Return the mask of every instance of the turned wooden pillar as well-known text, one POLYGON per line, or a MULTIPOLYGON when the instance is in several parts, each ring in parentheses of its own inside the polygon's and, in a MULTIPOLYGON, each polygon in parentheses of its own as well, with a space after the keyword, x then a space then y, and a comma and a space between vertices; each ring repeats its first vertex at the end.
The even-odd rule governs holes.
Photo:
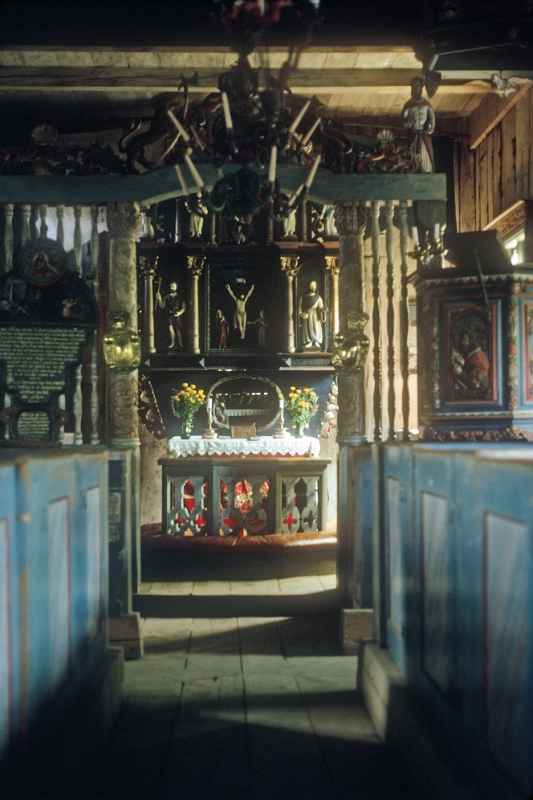
POLYGON ((200 321, 199 298, 199 280, 204 268, 206 261, 205 256, 187 255, 187 264, 188 268, 191 272, 192 278, 191 298, 192 318, 192 347, 193 353, 198 354, 201 352, 200 343, 200 321))
POLYGON ((287 353, 294 353, 296 350, 296 335, 294 315, 295 306, 294 295, 294 283, 301 266, 300 256, 280 256, 281 268, 287 277, 287 353))

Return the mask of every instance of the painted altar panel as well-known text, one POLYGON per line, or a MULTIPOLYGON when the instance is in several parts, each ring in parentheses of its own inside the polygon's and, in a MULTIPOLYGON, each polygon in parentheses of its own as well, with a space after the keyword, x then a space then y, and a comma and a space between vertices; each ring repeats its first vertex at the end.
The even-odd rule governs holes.
POLYGON ((320 477, 315 475, 291 476, 283 476, 281 480, 281 533, 295 533, 320 531, 321 527, 320 488, 320 477))
POLYGON ((484 589, 485 603, 486 700, 489 744, 499 763, 512 774, 519 778, 525 791, 532 791, 533 773, 530 765, 531 755, 531 728, 530 709, 524 699, 531 693, 532 662, 533 652, 528 619, 533 580, 530 532, 527 525, 494 513, 487 513, 485 517, 485 564, 484 589))
POLYGON ((207 535, 208 525, 208 482, 204 475, 186 475, 170 478, 167 489, 167 534, 185 536, 196 536, 207 535))
POLYGON ((218 483, 218 506, 217 510, 218 520, 217 528, 220 535, 231 535, 238 534, 244 529, 251 534, 261 534, 274 532, 274 521, 272 511, 272 480, 266 475, 247 475, 245 467, 238 477, 221 476, 218 483))

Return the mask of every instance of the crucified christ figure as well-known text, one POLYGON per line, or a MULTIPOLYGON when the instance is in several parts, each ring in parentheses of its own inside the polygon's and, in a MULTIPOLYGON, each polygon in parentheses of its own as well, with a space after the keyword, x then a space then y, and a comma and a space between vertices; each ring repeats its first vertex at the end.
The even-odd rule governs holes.
POLYGON ((246 305, 250 297, 254 290, 255 286, 252 284, 247 294, 240 293, 237 297, 231 288, 230 284, 226 284, 227 291, 235 302, 235 308, 233 318, 233 325, 234 329, 238 329, 240 334, 240 338, 244 340, 245 336, 247 323, 247 318, 246 305))

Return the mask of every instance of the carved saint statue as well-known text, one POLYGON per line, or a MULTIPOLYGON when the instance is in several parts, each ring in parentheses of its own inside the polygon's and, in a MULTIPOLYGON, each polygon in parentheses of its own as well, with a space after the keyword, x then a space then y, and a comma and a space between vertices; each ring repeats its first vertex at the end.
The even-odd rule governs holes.
POLYGON ((247 323, 247 318, 246 305, 255 288, 253 283, 247 294, 241 293, 237 296, 233 291, 230 284, 226 284, 226 288, 235 303, 235 308, 233 318, 233 325, 234 329, 239 330, 241 340, 245 338, 247 323))
POLYGON ((267 332, 268 324, 265 318, 265 313, 263 309, 260 309, 258 319, 249 322, 250 326, 251 325, 257 326, 257 343, 260 348, 266 348, 267 344, 267 332))
POLYGON ((296 218, 297 211, 296 207, 291 210, 287 210, 287 212, 283 218, 282 224, 283 228, 283 239, 291 239, 296 238, 297 219, 296 218))
POLYGON ((433 147, 431 137, 435 129, 435 113, 429 101, 422 96, 424 82, 422 78, 416 76, 411 83, 411 98, 404 106, 402 112, 402 119, 404 126, 412 131, 411 155, 419 172, 429 173, 434 171, 434 164, 433 147))
POLYGON ((317 281, 311 281, 308 286, 308 291, 301 296, 299 303, 299 318, 302 323, 302 335, 303 347, 306 349, 321 349, 324 338, 324 327, 326 312, 324 303, 322 298, 318 292, 317 281))
POLYGON ((189 221, 189 237, 192 239, 201 239, 203 232, 204 224, 208 214, 208 209, 200 196, 194 196, 189 198, 185 201, 185 205, 190 214, 189 221))
POLYGON ((217 323, 218 327, 218 347, 221 349, 226 349, 228 345, 229 329, 229 325, 226 319, 224 314, 221 309, 217 309, 216 316, 217 323))
POLYGON ((168 322, 168 330, 170 338, 170 342, 169 349, 183 349, 182 318, 186 310, 186 303, 180 296, 178 292, 178 286, 176 282, 170 283, 168 294, 163 296, 161 292, 161 284, 159 283, 156 293, 156 302, 158 307, 167 312, 168 322))

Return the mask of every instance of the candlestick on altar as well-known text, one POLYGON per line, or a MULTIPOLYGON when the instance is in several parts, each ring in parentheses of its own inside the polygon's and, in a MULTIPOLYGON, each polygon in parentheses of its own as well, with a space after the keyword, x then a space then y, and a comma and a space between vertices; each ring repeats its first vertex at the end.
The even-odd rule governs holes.
POLYGON ((213 417, 213 397, 209 396, 206 402, 206 410, 207 414, 208 424, 207 428, 203 434, 202 438, 207 439, 213 439, 217 438, 217 433, 214 431, 212 423, 213 417))
POLYGON ((287 431, 284 424, 284 404, 285 406, 284 396, 280 393, 279 400, 279 426, 278 430, 274 434, 274 438, 285 438, 287 435, 287 431))

